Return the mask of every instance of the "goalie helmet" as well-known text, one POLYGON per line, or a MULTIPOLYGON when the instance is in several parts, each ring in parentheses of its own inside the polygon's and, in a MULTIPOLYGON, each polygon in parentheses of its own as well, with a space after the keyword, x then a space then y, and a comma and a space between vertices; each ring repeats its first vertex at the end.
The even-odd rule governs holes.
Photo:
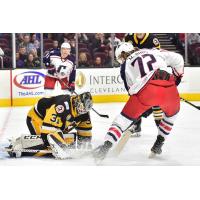
POLYGON ((77 97, 75 99, 75 107, 77 111, 78 115, 84 114, 88 112, 90 109, 91 111, 91 109, 93 105, 92 97, 90 93, 91 92, 85 92, 79 95, 77 95, 77 97))
POLYGON ((121 42, 117 47, 115 51, 115 55, 117 60, 120 64, 124 64, 122 63, 125 62, 125 57, 124 59, 122 54, 128 53, 127 54, 133 51, 134 49, 134 47, 131 43, 127 42, 121 42))

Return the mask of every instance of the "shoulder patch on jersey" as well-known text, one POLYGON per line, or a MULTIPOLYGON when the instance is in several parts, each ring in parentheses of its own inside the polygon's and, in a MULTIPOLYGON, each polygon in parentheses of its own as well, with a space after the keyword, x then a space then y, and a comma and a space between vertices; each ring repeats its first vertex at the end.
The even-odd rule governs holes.
POLYGON ((154 37, 153 42, 155 46, 159 45, 159 42, 157 38, 155 38, 154 37))
POLYGON ((59 113, 63 113, 64 111, 64 106, 62 105, 57 105, 56 108, 56 112, 59 113))
POLYGON ((68 109, 69 111, 69 104, 66 100, 64 103, 67 111, 68 109))

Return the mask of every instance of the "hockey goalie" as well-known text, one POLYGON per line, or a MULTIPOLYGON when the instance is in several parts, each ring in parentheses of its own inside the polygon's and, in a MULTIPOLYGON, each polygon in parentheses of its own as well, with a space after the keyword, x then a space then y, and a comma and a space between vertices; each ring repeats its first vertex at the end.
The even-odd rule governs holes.
POLYGON ((62 159, 71 158, 72 150, 87 150, 91 149, 92 130, 92 126, 89 112, 93 105, 91 93, 85 92, 79 95, 61 95, 53 97, 47 98, 42 98, 32 107, 28 113, 27 118, 27 125, 31 135, 23 135, 17 138, 10 141, 10 145, 5 149, 9 153, 10 157, 33 156, 53 156, 57 159, 62 159), (76 132, 71 132, 72 128, 76 130, 76 132))

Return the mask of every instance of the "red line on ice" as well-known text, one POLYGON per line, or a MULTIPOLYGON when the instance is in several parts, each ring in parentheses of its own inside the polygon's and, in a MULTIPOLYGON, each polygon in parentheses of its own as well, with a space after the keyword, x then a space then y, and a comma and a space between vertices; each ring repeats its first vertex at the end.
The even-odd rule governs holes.
POLYGON ((4 132, 6 128, 9 121, 9 119, 11 115, 12 108, 9 108, 9 110, 6 116, 5 122, 4 123, 2 127, 2 129, 0 129, 0 139, 4 134, 4 132))

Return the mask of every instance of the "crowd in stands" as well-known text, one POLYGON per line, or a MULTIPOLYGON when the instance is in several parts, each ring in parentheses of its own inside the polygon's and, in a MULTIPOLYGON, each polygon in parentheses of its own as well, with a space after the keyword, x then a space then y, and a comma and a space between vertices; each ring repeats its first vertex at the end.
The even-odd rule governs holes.
POLYGON ((19 33, 17 34, 16 35, 16 67, 19 68, 40 68, 41 66, 40 57, 41 53, 40 42, 40 34, 34 33, 29 34, 27 33, 19 33))
MULTIPOLYGON (((199 65, 200 63, 200 34, 198 33, 188 33, 187 36, 188 54, 188 60, 189 64, 194 65, 199 65)), ((184 56, 185 52, 185 33, 177 33, 175 34, 171 33, 169 34, 168 35, 171 40, 177 47, 180 51, 183 56, 184 56)))
POLYGON ((199 33, 191 33, 189 34, 188 35, 188 56, 190 64, 195 65, 199 65, 200 63, 200 37, 199 33))
POLYGON ((12 34, 6 33, 0 33, 0 69, 3 68, 12 68, 12 34))
MULTIPOLYGON (((71 53, 75 56, 77 57, 77 68, 90 68, 115 67, 120 65, 114 60, 116 59, 112 60, 113 55, 113 51, 120 42, 124 40, 125 33, 118 33, 114 34, 108 33, 43 33, 43 55, 48 52, 52 50, 60 50, 60 47, 63 42, 68 42, 71 46, 71 53), (79 55, 76 56, 76 50, 79 55)), ((41 60, 41 33, 16 33, 16 68, 39 68, 43 67, 41 60)), ((12 57, 12 34, 6 33, 0 33, 0 68, 13 68, 12 57)), ((187 33, 188 49, 188 60, 191 65, 200 65, 200 37, 199 33, 187 33)), ((177 48, 184 57, 185 51, 185 33, 168 33, 168 37, 177 48)))
MULTIPOLYGON (((71 53, 75 55, 76 53, 76 38, 78 42, 78 67, 112 67, 112 45, 111 34, 109 33, 80 33, 76 34, 70 33, 55 33, 53 34, 44 34, 44 51, 47 52, 57 48, 64 42, 69 42, 71 46, 71 53)), ((125 34, 119 34, 119 39, 116 34, 114 38, 114 47, 123 39, 124 35, 125 34)))

